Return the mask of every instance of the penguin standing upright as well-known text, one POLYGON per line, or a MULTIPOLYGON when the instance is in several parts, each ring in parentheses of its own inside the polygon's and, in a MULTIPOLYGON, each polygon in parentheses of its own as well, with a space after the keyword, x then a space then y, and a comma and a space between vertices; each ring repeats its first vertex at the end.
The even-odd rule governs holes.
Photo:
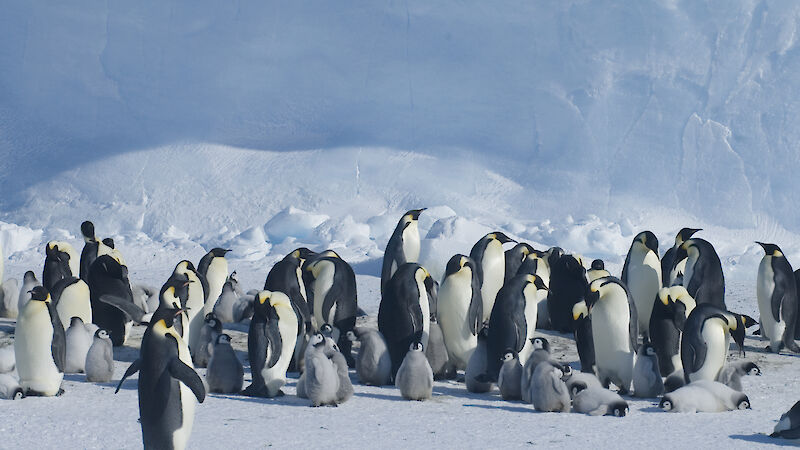
POLYGON ((471 354, 477 345, 477 336, 483 315, 480 285, 476 265, 472 259, 464 255, 456 254, 447 263, 445 275, 440 287, 437 308, 437 318, 441 327, 449 359, 456 369, 465 369, 471 354))
POLYGON ((798 305, 797 286, 795 281, 793 269, 781 250, 777 245, 757 242, 766 252, 759 265, 757 280, 757 296, 759 309, 762 339, 769 339, 771 352, 778 353, 782 346, 795 353, 800 351, 794 340, 795 336, 795 329, 798 313, 798 305))
POLYGON ((90 293, 88 285, 82 280, 76 277, 68 277, 57 282, 54 286, 51 295, 59 317, 65 329, 70 326, 70 322, 73 317, 80 317, 83 322, 88 324, 92 322, 92 314, 90 293))
POLYGON ((14 344, 15 363, 22 389, 25 396, 55 396, 63 393, 61 386, 64 374, 66 350, 65 332, 55 310, 52 306, 49 293, 44 287, 38 286, 31 291, 31 299, 21 311, 16 324, 14 344))
POLYGON ((647 339, 649 339, 649 322, 655 298, 662 283, 661 266, 658 254, 658 241, 654 233, 647 231, 643 231, 634 238, 628 253, 622 270, 621 281, 627 286, 636 306, 639 332, 647 339))
POLYGON ((394 231, 387 244, 383 259, 381 274, 381 296, 383 296, 386 284, 390 281, 395 272, 402 264, 418 262, 420 250, 420 239, 418 225, 418 220, 420 215, 426 208, 410 210, 405 213, 398 222, 394 231))
POLYGON ((475 261, 481 285, 481 296, 483 304, 483 316, 482 321, 488 321, 498 292, 503 285, 505 274, 505 254, 502 245, 508 242, 517 242, 507 236, 501 232, 493 232, 487 234, 476 243, 472 248, 470 252, 470 258, 475 261))
POLYGON ((145 312, 133 303, 133 296, 129 281, 127 268, 108 255, 102 255, 95 260, 89 271, 89 285, 92 315, 92 321, 101 328, 108 330, 114 346, 120 346, 124 344, 131 327, 131 321, 142 322, 145 312))
POLYGON ((194 357, 197 351, 201 351, 202 344, 199 343, 198 337, 203 325, 206 314, 203 315, 205 294, 207 288, 203 281, 192 262, 187 260, 181 260, 173 270, 171 277, 175 277, 180 280, 188 281, 188 287, 185 291, 186 295, 181 300, 180 306, 184 309, 184 313, 176 319, 175 327, 177 332, 187 344, 190 350, 190 354, 194 357))
POLYGON ((571 404, 571 399, 566 385, 562 379, 563 374, 563 367, 551 361, 545 361, 537 365, 530 382, 530 397, 535 409, 539 411, 548 412, 569 412, 571 404))
POLYGON ((212 356, 208 364, 207 379, 210 392, 231 394, 240 392, 242 389, 244 372, 243 367, 236 355, 230 343, 230 336, 226 334, 219 334, 214 343, 209 343, 208 346, 213 346, 212 356))
POLYGON ((63 279, 71 277, 73 274, 71 267, 75 252, 73 248, 67 242, 49 241, 45 248, 45 259, 42 282, 44 287, 50 292, 57 282, 63 279))
POLYGON ((498 386, 501 396, 505 400, 521 400, 521 378, 523 369, 518 356, 517 352, 511 349, 507 349, 502 358, 502 366, 498 378, 498 386))
POLYGON ((692 311, 686 321, 681 338, 681 358, 685 382, 689 383, 699 380, 715 381, 725 365, 729 346, 728 332, 740 348, 743 349, 746 323, 746 317, 721 309, 709 304, 698 304, 692 311))
POLYGON ((595 373, 595 353, 592 326, 592 320, 588 313, 587 309, 583 307, 586 303, 583 302, 573 305, 574 333, 575 341, 581 366, 581 372, 588 373, 595 373))
POLYGON ((94 335, 92 343, 86 355, 85 362, 85 366, 86 380, 90 382, 110 382, 112 378, 114 370, 113 352, 111 340, 106 330, 98 329, 94 335))
POLYGON ((684 271, 682 284, 698 305, 707 303, 725 310, 725 287, 724 276, 718 254, 710 242, 697 238, 693 238, 684 242, 677 250, 675 255, 674 270, 679 262, 686 258, 686 263, 684 271))
POLYGON ((355 364, 351 349, 352 344, 346 337, 346 332, 354 329, 358 310, 356 278, 352 267, 334 252, 323 252, 319 257, 308 263, 305 270, 312 275, 313 279, 311 286, 313 293, 313 301, 310 305, 317 328, 321 328, 326 323, 333 327, 333 337, 347 361, 352 368, 355 364))
MULTIPOLYGON (((78 276, 83 280, 88 283, 88 278, 89 270, 92 264, 99 256, 113 254, 112 249, 102 241, 96 238, 94 224, 90 221, 84 221, 81 225, 81 230, 84 240, 84 246, 80 256, 80 261, 78 273, 73 271, 72 276, 78 276)), ((119 263, 124 264, 121 260, 119 263)))
POLYGON ((422 343, 416 342, 412 343, 405 355, 396 376, 395 384, 399 389, 403 397, 409 400, 414 400, 421 401, 432 398, 433 376, 432 370, 424 354, 422 343))
POLYGON ((311 338, 305 354, 305 371, 298 382, 297 390, 298 396, 309 398, 313 407, 336 404, 339 387, 339 376, 335 365, 326 353, 326 338, 320 333, 315 333, 311 338), (301 388, 301 379, 303 382, 301 388))
POLYGON ((667 250, 661 259, 662 283, 663 287, 669 287, 673 285, 679 272, 684 274, 686 262, 685 256, 679 261, 674 260, 678 249, 684 242, 692 237, 696 233, 703 229, 682 228, 677 234, 674 242, 674 246, 667 250))
MULTIPOLYGON (((182 312, 176 300, 172 308, 164 307, 164 303, 156 310, 142 340, 139 358, 132 363, 119 383, 117 391, 127 377, 139 371, 138 386, 139 412, 144 448, 167 448, 182 449, 186 447, 192 429, 196 405, 195 400, 201 403, 205 400, 206 391, 203 382, 191 365, 191 358, 186 344, 174 328, 175 319, 182 312)), ((162 289, 161 298, 177 299, 186 296, 175 290, 185 290, 186 285, 172 277, 162 289)))
POLYGON ((588 289, 588 282, 586 278, 586 270, 578 260, 572 255, 563 255, 557 258, 555 250, 550 258, 551 263, 549 291, 547 300, 548 312, 552 328, 557 331, 567 333, 572 331, 573 322, 572 307, 583 299, 588 289))
POLYGON ((680 353, 680 344, 681 332, 689 315, 696 305, 694 301, 683 286, 677 285, 660 289, 655 301, 650 321, 650 340, 657 354, 661 376, 665 377, 682 368, 680 353))
POLYGON ((218 298, 222 291, 223 286, 228 276, 228 263, 225 257, 226 253, 230 252, 230 249, 224 249, 216 247, 212 249, 205 255, 201 259, 197 267, 197 272, 200 278, 206 280, 209 289, 205 293, 205 300, 203 310, 203 316, 209 313, 213 312, 213 308, 218 298))
POLYGON ((361 327, 356 327, 355 330, 348 333, 348 339, 360 341, 360 347, 356 363, 356 372, 361 384, 377 386, 382 386, 390 383, 391 377, 391 360, 386 342, 382 335, 379 331, 373 329, 361 327))
POLYGON ((30 300, 31 296, 31 290, 36 286, 40 285, 33 271, 27 271, 23 277, 23 281, 18 300, 18 313, 20 313, 24 307, 26 303, 30 300))
POLYGON ((546 299, 547 289, 540 278, 534 275, 517 275, 506 283, 498 293, 489 321, 489 332, 487 342, 487 374, 490 380, 497 380, 502 363, 501 359, 506 349, 510 348, 519 354, 520 360, 526 361, 532 350, 532 345, 530 341, 536 328, 538 304, 546 299))
POLYGON ((232 272, 223 286, 222 291, 213 309, 213 313, 224 323, 237 323, 252 316, 252 312, 254 296, 246 295, 242 295, 238 286, 238 282, 235 277, 236 272, 232 272))
POLYGON ((633 376, 634 357, 638 348, 638 335, 636 307, 625 285, 616 277, 603 277, 592 282, 585 301, 589 314, 592 318, 592 331, 595 350, 595 360, 598 377, 606 388, 612 381, 623 395, 629 391, 633 376))
POLYGON ((433 281, 427 270, 418 264, 414 263, 406 263, 399 267, 387 285, 379 306, 378 319, 378 329, 386 340, 392 364, 392 375, 396 374, 410 345, 415 342, 419 342, 425 347, 428 342, 430 326, 430 304, 428 298, 428 290, 433 281))
POLYGON ((530 396, 531 392, 531 381, 536 367, 542 362, 551 360, 550 344, 546 338, 540 337, 536 337, 531 340, 534 349, 527 361, 524 362, 520 383, 522 400, 526 403, 531 403, 532 401, 530 396))
POLYGON ((633 380, 634 396, 644 398, 654 398, 664 393, 664 384, 659 370, 658 359, 655 349, 648 341, 639 348, 634 368, 633 380))

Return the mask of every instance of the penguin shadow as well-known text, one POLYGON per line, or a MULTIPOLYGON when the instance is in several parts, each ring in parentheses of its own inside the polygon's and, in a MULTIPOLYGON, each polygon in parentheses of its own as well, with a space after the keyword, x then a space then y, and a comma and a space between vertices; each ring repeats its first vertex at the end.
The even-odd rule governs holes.
POLYGON ((15 328, 16 321, 13 319, 0 319, 0 337, 9 336, 13 336, 15 328))
POLYGON ((287 395, 272 398, 258 397, 251 397, 238 394, 227 394, 209 393, 208 395, 215 398, 262 404, 263 405, 275 405, 299 407, 309 407, 310 403, 309 399, 304 399, 300 398, 295 395, 285 394, 287 395))
POLYGON ((498 391, 492 391, 485 393, 474 393, 467 391, 465 386, 463 384, 459 386, 436 384, 438 385, 434 385, 433 392, 439 395, 477 400, 500 399, 498 391))
POLYGON ((354 396, 360 397, 371 398, 380 400, 384 400, 404 402, 408 402, 410 400, 405 399, 400 395, 400 391, 392 386, 391 389, 388 384, 386 387, 393 390, 397 395, 392 395, 379 393, 369 392, 355 392, 354 396))
POLYGON ((527 408, 522 405, 526 405, 519 401, 510 402, 504 401, 505 404, 494 404, 490 405, 482 404, 465 404, 462 406, 466 407, 477 408, 489 410, 503 410, 511 412, 528 413, 533 412, 537 412, 531 405, 527 408), (510 406, 512 405, 521 405, 519 406, 510 406))
POLYGON ((797 444, 786 440, 777 438, 773 438, 766 434, 762 433, 756 433, 751 435, 730 435, 729 437, 732 439, 761 444, 770 444, 775 446, 790 447, 797 447, 797 444))

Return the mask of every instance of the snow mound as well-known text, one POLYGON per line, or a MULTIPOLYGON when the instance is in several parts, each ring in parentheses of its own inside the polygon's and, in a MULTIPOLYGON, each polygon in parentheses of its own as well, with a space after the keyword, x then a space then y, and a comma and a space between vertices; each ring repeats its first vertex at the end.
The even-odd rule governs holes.
POLYGON ((267 236, 274 241, 280 242, 290 237, 301 240, 310 236, 313 230, 331 217, 323 214, 315 214, 290 206, 277 214, 264 225, 264 230, 267 236))

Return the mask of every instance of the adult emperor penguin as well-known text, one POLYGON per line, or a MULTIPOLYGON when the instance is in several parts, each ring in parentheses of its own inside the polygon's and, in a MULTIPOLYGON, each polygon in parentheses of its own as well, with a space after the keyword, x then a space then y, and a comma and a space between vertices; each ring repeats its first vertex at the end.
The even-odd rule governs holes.
POLYGON ((681 332, 689 315, 696 305, 693 299, 682 285, 676 285, 669 288, 665 287, 659 290, 650 319, 650 339, 658 357, 660 375, 665 377, 682 368, 680 353, 680 344, 681 332))
POLYGON ((573 315, 574 323, 573 327, 576 346, 581 366, 581 372, 586 373, 595 373, 595 353, 592 326, 592 320, 588 313, 584 302, 573 305, 573 315))
POLYGON ((800 438, 800 401, 798 401, 785 413, 781 415, 779 422, 775 425, 773 433, 770 434, 770 437, 796 440, 800 438))
POLYGON ((470 256, 475 262, 481 284, 481 296, 483 304, 483 316, 482 321, 488 321, 498 292, 503 285, 505 274, 505 254, 502 245, 508 242, 517 242, 507 236, 503 232, 492 232, 481 238, 472 248, 470 252, 470 256))
POLYGON ((83 280, 88 283, 88 278, 89 270, 92 264, 99 256, 111 254, 113 250, 96 237, 94 224, 90 221, 84 221, 81 225, 81 231, 84 241, 84 246, 80 256, 79 272, 73 272, 73 276, 78 276, 83 280))
POLYGON ((383 296, 386 284, 390 281, 395 272, 402 264, 418 262, 420 250, 420 238, 418 226, 418 220, 420 215, 426 208, 407 211, 401 218, 387 244, 383 259, 381 274, 381 295, 383 296))
POLYGON ((504 280, 507 281, 517 275, 520 267, 527 258, 528 255, 536 251, 527 243, 518 243, 512 248, 505 251, 505 273, 504 280))
POLYGON ((69 327, 72 317, 80 317, 84 324, 92 323, 92 313, 89 286, 81 279, 73 276, 59 281, 54 285, 51 295, 59 317, 65 329, 69 327))
POLYGON ((531 341, 536 328, 538 305, 541 301, 546 301, 547 289, 542 280, 534 275, 518 275, 507 282, 498 293, 496 301, 489 320, 489 330, 487 342, 487 374, 492 382, 497 380, 502 363, 501 359, 506 349, 510 348, 518 353, 520 361, 526 361, 533 349, 531 341))
POLYGON ((95 260, 89 271, 89 285, 92 314, 92 322, 104 329, 108 330, 114 346, 120 346, 124 344, 131 327, 131 321, 142 322, 145 312, 133 303, 133 296, 128 278, 127 267, 120 265, 111 255, 102 255, 95 260))
POLYGON ((327 323, 333 327, 333 337, 351 367, 356 364, 351 352, 352 343, 346 338, 346 332, 354 329, 358 310, 356 279, 353 269, 349 264, 332 252, 331 256, 321 256, 306 265, 306 270, 314 277, 310 287, 313 292, 312 313, 318 329, 327 323))
POLYGON ((425 347, 428 342, 430 326, 430 306, 427 293, 433 280, 425 268, 415 263, 407 263, 400 266, 387 284, 379 306, 378 319, 378 328, 386 340, 392 364, 392 375, 396 374, 410 345, 415 342, 419 342, 425 347))
POLYGON ((605 265, 603 259, 596 259, 592 261, 589 271, 587 269, 587 278, 590 283, 596 279, 612 275, 605 269, 605 265))
POLYGON ((23 277, 23 281, 18 300, 18 312, 21 312, 25 304, 30 300, 31 296, 31 290, 36 286, 40 285, 33 271, 27 271, 23 277))
POLYGON ((729 332, 742 350, 745 336, 746 317, 706 304, 698 304, 689 315, 684 327, 681 339, 681 359, 686 383, 701 380, 716 380, 726 361, 729 344, 727 336, 729 332))
POLYGON ((185 311, 176 320, 175 328, 189 347, 190 352, 193 357, 202 345, 198 341, 199 335, 204 323, 204 319, 207 314, 203 314, 204 309, 205 289, 203 281, 191 261, 185 260, 181 260, 173 270, 171 277, 188 282, 187 289, 180 291, 185 292, 185 296, 181 298, 181 307, 185 311))
POLYGON ((588 282, 586 278, 586 270, 578 260, 572 255, 563 255, 557 258, 553 259, 558 252, 554 252, 551 258, 550 282, 547 302, 550 321, 551 325, 554 330, 566 333, 571 332, 573 324, 572 310, 574 305, 583 299, 588 289, 588 282))
MULTIPOLYGON (((192 429, 196 405, 195 400, 201 403, 205 400, 206 391, 203 382, 191 365, 191 358, 186 344, 174 328, 175 319, 182 311, 177 300, 172 308, 160 306, 155 312, 142 340, 139 358, 131 364, 117 387, 117 391, 127 377, 139 370, 138 389, 140 422, 142 430, 144 448, 161 448, 182 449, 186 447, 192 429)), ((171 280, 165 288, 162 297, 178 298, 181 294, 176 294, 176 289, 184 289, 177 280, 171 280)))
POLYGON ((212 249, 205 255, 201 259, 197 267, 197 272, 201 279, 205 279, 208 285, 208 290, 205 294, 205 302, 203 312, 203 317, 207 314, 213 311, 213 307, 222 291, 223 286, 228 276, 228 263, 225 257, 226 253, 230 252, 230 249, 224 249, 216 247, 212 249))
POLYGON ((761 261, 758 269, 757 284, 757 296, 760 316, 761 332, 762 337, 770 341, 769 347, 773 353, 778 353, 782 347, 796 353, 800 351, 794 340, 798 309, 798 303, 797 288, 792 267, 779 247, 774 244, 756 242, 764 249, 765 254, 761 261))
POLYGON ((630 390, 633 374, 634 359, 638 346, 638 325, 635 305, 625 285, 616 277, 606 277, 595 280, 591 284, 585 302, 589 314, 592 318, 592 332, 595 350, 595 359, 597 374, 604 387, 608 387, 609 382, 613 382, 624 396, 630 390))
POLYGON ((726 309, 724 298, 725 292, 725 282, 720 260, 712 244, 702 239, 693 238, 683 242, 676 252, 673 270, 677 263, 685 258, 686 262, 682 284, 698 305, 707 303, 722 309, 726 309))
POLYGON ((674 242, 674 246, 667 250, 661 259, 662 284, 665 288, 673 285, 678 273, 684 273, 686 261, 685 257, 679 261, 675 261, 675 257, 677 250, 684 242, 692 237, 696 233, 703 229, 683 228, 677 234, 674 242))
POLYGON ((626 258, 622 271, 621 280, 627 287, 636 305, 639 332, 647 339, 649 339, 649 322, 655 298, 661 286, 662 281, 660 260, 658 254, 658 241, 654 233, 650 231, 643 231, 634 238, 626 258))
POLYGON ((441 327, 449 358, 456 369, 465 369, 471 354, 477 345, 477 335, 483 316, 480 286, 475 262, 465 255, 457 254, 448 261, 444 278, 440 286, 437 311, 438 321, 441 327))
POLYGON ((65 332, 52 305, 49 292, 43 287, 37 286, 31 291, 31 299, 20 312, 15 329, 14 350, 16 361, 16 367, 23 392, 27 396, 55 396, 63 393, 61 386, 64 374, 66 345, 65 332))
POLYGON ((251 322, 248 338, 248 352, 253 378, 253 382, 243 393, 248 396, 271 397, 282 395, 281 388, 286 384, 286 372, 294 352, 298 324, 296 315, 287 296, 281 292, 261 291, 256 295, 254 316, 251 322))
POLYGON ((42 282, 44 287, 50 292, 57 282, 63 279, 73 276, 72 267, 72 260, 76 258, 75 252, 71 245, 65 242, 55 241, 51 241, 46 244, 45 251, 46 256, 44 265, 42 282))

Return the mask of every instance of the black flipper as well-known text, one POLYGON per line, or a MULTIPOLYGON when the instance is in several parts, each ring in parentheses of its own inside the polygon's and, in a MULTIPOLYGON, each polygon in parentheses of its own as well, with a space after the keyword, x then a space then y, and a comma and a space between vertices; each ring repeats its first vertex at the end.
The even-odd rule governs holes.
POLYGON ((141 359, 137 359, 133 361, 126 371, 116 387, 115 394, 119 391, 124 381, 130 376, 136 373, 140 370, 141 364, 141 359))
POLYGON ((204 385, 201 379, 194 369, 187 365, 177 357, 173 357, 168 366, 168 370, 171 376, 184 384, 192 390, 199 403, 203 402, 206 394, 204 385))
POLYGON ((144 311, 128 299, 107 294, 99 296, 99 300, 104 303, 114 306, 125 314, 129 319, 139 323, 143 322, 144 311))
POLYGON ((65 331, 56 310, 55 306, 51 303, 47 303, 48 312, 50 316, 51 322, 53 329, 53 334, 51 344, 51 353, 55 364, 59 372, 63 373, 64 371, 66 358, 66 340, 65 331))
POLYGON ((273 307, 270 310, 269 317, 265 329, 269 351, 269 359, 266 363, 266 367, 269 368, 273 367, 279 360, 282 349, 282 337, 278 325, 279 318, 273 307))

